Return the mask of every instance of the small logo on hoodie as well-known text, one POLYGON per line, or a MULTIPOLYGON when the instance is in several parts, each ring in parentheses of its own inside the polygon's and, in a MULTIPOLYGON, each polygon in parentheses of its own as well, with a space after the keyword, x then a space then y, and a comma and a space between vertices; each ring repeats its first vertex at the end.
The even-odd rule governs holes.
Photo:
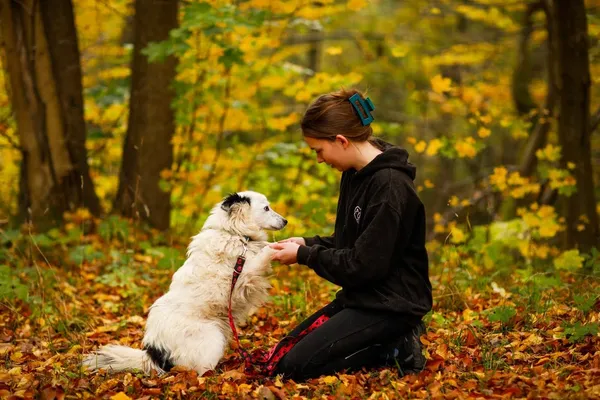
POLYGON ((361 208, 358 206, 356 206, 354 210, 354 217, 357 223, 359 223, 361 215, 361 208))

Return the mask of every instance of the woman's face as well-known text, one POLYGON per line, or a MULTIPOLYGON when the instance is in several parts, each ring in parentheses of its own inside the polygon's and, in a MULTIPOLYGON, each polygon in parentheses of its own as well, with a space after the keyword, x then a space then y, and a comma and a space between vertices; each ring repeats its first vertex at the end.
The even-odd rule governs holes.
POLYGON ((337 135, 335 140, 319 139, 307 137, 303 137, 305 141, 316 154, 318 163, 325 163, 334 168, 342 172, 350 168, 350 164, 348 159, 348 155, 346 149, 349 143, 347 139, 341 135, 337 135))

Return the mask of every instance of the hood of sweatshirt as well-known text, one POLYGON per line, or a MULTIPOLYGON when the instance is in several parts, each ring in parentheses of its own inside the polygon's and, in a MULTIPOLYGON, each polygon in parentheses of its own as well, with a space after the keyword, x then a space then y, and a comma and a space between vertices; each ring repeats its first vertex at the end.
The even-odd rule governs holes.
POLYGON ((371 175, 377 171, 382 169, 391 168, 399 170, 403 172, 407 175, 414 181, 416 174, 416 167, 408 161, 409 154, 405 149, 395 146, 380 139, 373 139, 371 142, 383 152, 372 160, 372 161, 360 170, 354 175, 354 178, 363 178, 371 175))

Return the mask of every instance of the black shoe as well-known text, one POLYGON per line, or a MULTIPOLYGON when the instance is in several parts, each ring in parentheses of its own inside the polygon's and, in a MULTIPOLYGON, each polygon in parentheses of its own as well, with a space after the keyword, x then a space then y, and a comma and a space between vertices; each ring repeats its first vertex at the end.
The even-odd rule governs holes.
POLYGON ((401 376, 409 374, 418 374, 425 368, 426 359, 422 353, 422 345, 420 341, 420 336, 426 332, 425 325, 421 322, 406 334, 395 340, 382 346, 383 350, 381 354, 386 365, 392 366, 396 366, 401 376))

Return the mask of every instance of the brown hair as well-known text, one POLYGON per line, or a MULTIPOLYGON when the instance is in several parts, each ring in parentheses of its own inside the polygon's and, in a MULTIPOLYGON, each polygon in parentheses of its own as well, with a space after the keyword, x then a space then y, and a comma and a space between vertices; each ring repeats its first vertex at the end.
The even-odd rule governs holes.
POLYGON ((350 139, 359 142, 363 142, 369 140, 373 132, 370 125, 363 126, 360 118, 356 110, 352 105, 349 100, 351 96, 357 93, 364 99, 365 98, 362 93, 355 89, 341 89, 337 91, 322 95, 309 105, 301 121, 301 128, 304 136, 317 139, 321 139, 334 140, 336 135, 343 135, 350 139))

